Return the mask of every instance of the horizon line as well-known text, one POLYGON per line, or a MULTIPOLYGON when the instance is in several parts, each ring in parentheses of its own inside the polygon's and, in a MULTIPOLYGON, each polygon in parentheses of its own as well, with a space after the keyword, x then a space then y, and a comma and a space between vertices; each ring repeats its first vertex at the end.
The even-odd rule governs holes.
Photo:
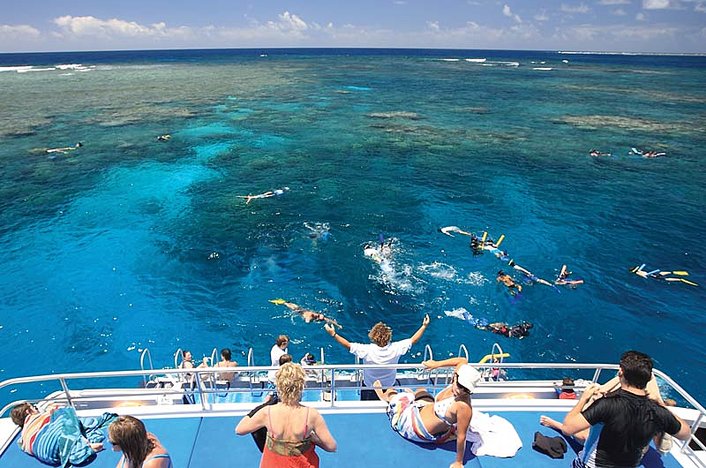
POLYGON ((280 46, 276 47, 211 47, 175 48, 113 49, 79 50, 30 51, 0 52, 0 55, 41 54, 55 54, 64 53, 68 54, 118 52, 158 52, 181 51, 213 51, 220 50, 227 51, 231 50, 248 51, 287 50, 385 50, 398 51, 413 50, 436 51, 481 51, 504 52, 531 52, 554 53, 566 55, 616 55, 639 56, 683 56, 706 57, 706 52, 658 52, 636 51, 616 51, 582 50, 534 49, 515 49, 461 48, 415 47, 342 47, 308 46, 301 47, 280 46))

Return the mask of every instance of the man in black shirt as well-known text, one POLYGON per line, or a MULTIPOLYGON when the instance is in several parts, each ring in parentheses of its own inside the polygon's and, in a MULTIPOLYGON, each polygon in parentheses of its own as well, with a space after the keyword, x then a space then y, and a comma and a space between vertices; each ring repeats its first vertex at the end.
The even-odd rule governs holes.
POLYGON ((637 351, 628 351, 621 356, 620 367, 618 374, 621 386, 617 391, 606 394, 584 410, 586 404, 599 387, 594 384, 585 390, 579 402, 567 415, 563 424, 563 432, 568 435, 573 435, 590 427, 590 432, 583 449, 573 463, 573 468, 627 467, 631 468, 638 466, 652 438, 659 433, 665 432, 683 440, 688 440, 690 436, 690 429, 688 425, 655 400, 648 398, 645 388, 652 375, 653 364, 650 357, 637 351))

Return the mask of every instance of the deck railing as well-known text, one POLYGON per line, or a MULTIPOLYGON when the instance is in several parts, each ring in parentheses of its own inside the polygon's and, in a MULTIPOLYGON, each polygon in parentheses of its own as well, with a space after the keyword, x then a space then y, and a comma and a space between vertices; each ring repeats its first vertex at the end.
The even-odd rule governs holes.
MULTIPOLYGON (((53 392, 50 401, 61 402, 74 407, 97 398, 96 392, 81 391, 87 388, 70 388, 69 381, 75 380, 100 382, 100 400, 109 400, 154 397, 155 404, 161 397, 191 395, 198 396, 199 405, 204 412, 214 411, 219 406, 211 401, 210 395, 222 395, 230 393, 244 393, 265 392, 266 372, 278 368, 267 366, 244 366, 246 367, 218 368, 162 369, 162 373, 169 376, 176 385, 172 388, 156 388, 126 389, 124 385, 120 387, 106 385, 108 379, 143 378, 155 375, 159 371, 150 369, 130 371, 117 371, 59 374, 14 378, 0 382, 0 391, 10 388, 12 392, 20 385, 56 383, 62 390, 53 392), (234 372, 247 377, 250 383, 247 387, 215 388, 216 373, 234 372), (192 376, 191 384, 184 388, 187 375, 192 376)), ((449 383, 452 369, 446 368, 430 370, 421 368, 418 364, 378 365, 341 364, 337 365, 318 365, 306 367, 306 371, 315 371, 316 378, 310 377, 307 383, 307 390, 320 390, 331 398, 323 398, 333 408, 337 407, 337 380, 342 380, 345 374, 350 389, 350 377, 367 369, 397 369, 401 375, 413 376, 430 388, 441 388, 449 383)), ((507 369, 520 369, 524 371, 570 370, 593 371, 592 382, 599 382, 603 373, 607 371, 616 372, 619 366, 612 364, 586 364, 508 363, 502 362, 489 365, 476 364, 480 371, 489 367, 507 369)), ((673 390, 685 402, 699 413, 691 425, 692 441, 702 450, 706 450, 706 446, 693 435, 706 419, 706 409, 669 376, 658 370, 654 370, 654 374, 673 390)), ((699 466, 706 467, 703 461, 699 460, 687 443, 680 450, 699 466)), ((9 409, 23 401, 39 402, 47 400, 45 396, 34 400, 14 401, 5 405, 0 411, 0 417, 6 416, 9 409)), ((526 379, 515 381, 480 383, 480 388, 485 385, 508 386, 516 385, 526 379)))

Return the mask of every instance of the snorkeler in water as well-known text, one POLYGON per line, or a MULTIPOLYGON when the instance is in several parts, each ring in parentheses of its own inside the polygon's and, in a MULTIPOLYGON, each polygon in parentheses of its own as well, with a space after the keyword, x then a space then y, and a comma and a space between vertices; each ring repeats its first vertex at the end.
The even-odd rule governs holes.
POLYGON ((165 134, 157 137, 157 141, 164 142, 168 141, 171 139, 171 135, 169 134, 165 134))
POLYGON ((499 322, 492 323, 485 325, 476 324, 476 328, 505 336, 509 338, 516 338, 521 339, 529 335, 529 330, 533 328, 533 324, 524 321, 511 326, 507 323, 499 322))
POLYGON ((497 274, 496 281, 504 284, 508 289, 511 295, 516 295, 522 291, 522 286, 516 283, 512 277, 504 272, 503 270, 499 270, 497 274))
POLYGON ((459 227, 455 226, 446 226, 439 229, 442 233, 451 237, 454 237, 452 233, 456 233, 472 237, 476 236, 472 233, 461 230, 459 227))
POLYGON ((511 326, 508 323, 500 322, 489 323, 487 319, 475 317, 463 308, 450 311, 445 311, 446 316, 457 318, 469 322, 477 329, 491 332, 511 338, 523 338, 529 335, 529 330, 533 328, 533 324, 523 321, 511 326))
POLYGON ((71 151, 73 151, 83 146, 83 145, 80 141, 73 146, 57 148, 48 149, 47 148, 46 153, 50 154, 53 153, 58 153, 65 154, 71 151))
POLYGON ((590 156, 595 157, 608 157, 612 155, 611 153, 606 153, 599 151, 595 149, 592 149, 589 153, 590 156))
POLYGON ((516 270, 520 272, 530 280, 530 281, 552 287, 556 287, 553 284, 543 279, 538 277, 532 273, 528 270, 516 264, 513 259, 508 262, 509 266, 516 270))
POLYGON ((646 152, 645 152, 641 155, 645 158, 655 158, 659 157, 666 156, 666 152, 648 151, 646 152))
POLYGON ((311 239, 316 240, 321 240, 325 241, 329 239, 331 235, 330 231, 330 227, 329 223, 315 223, 312 225, 307 222, 302 223, 309 231, 308 235, 311 239))
POLYGON ((484 244, 483 240, 473 233, 470 237, 472 237, 470 241, 469 246, 474 256, 483 255, 483 244, 484 244))
POLYGON ((567 265, 563 264, 558 276, 554 281, 554 285, 558 285, 576 287, 576 286, 584 283, 584 279, 568 279, 572 272, 568 270, 567 265))
POLYGON ((304 308, 294 303, 286 301, 283 299, 275 299, 268 301, 276 305, 283 305, 294 312, 298 313, 303 318, 306 323, 315 322, 324 322, 333 325, 338 328, 342 328, 336 320, 328 318, 324 314, 316 312, 312 310, 304 308))
POLYGON ((253 199, 257 199, 268 198, 281 195, 290 190, 289 187, 283 187, 283 188, 265 192, 260 194, 254 195, 239 195, 236 197, 246 199, 246 205, 250 203, 253 199))
POLYGON ((633 147, 629 153, 630 154, 639 155, 645 158, 654 158, 659 157, 666 156, 666 152, 659 152, 652 150, 646 151, 640 150, 636 148, 633 147))
POLYGON ((681 282, 693 286, 698 286, 698 284, 681 277, 684 276, 688 276, 688 272, 684 271, 662 271, 658 269, 650 271, 649 272, 644 270, 645 264, 631 268, 629 271, 643 278, 650 278, 663 281, 672 282, 681 282))

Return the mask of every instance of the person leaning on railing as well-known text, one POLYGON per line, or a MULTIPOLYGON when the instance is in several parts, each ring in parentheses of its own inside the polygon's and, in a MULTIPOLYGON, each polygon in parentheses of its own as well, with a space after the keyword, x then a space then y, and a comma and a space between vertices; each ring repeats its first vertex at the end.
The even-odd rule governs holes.
MULTIPOLYGON (((332 325, 327 324, 323 327, 335 340, 359 358, 363 360, 364 364, 375 364, 380 365, 397 364, 400 357, 408 352, 413 344, 419 341, 431 321, 428 314, 426 314, 420 327, 410 338, 391 343, 392 329, 383 322, 379 322, 373 326, 368 335, 372 343, 368 344, 352 343, 338 333, 332 325)), ((364 383, 367 388, 361 390, 361 400, 377 400, 378 396, 372 388, 374 382, 379 380, 385 389, 394 385, 396 378, 396 369, 364 369, 363 373, 364 383)))
POLYGON ((78 417, 73 407, 62 407, 56 404, 52 404, 40 411, 35 405, 26 402, 15 406, 11 412, 11 419, 22 431, 18 440, 21 450, 44 463, 57 466, 83 465, 91 462, 99 451, 103 450, 103 441, 105 437, 103 429, 118 416, 109 412, 97 417, 78 417))
POLYGON ((262 408, 254 414, 243 417, 235 429, 236 434, 243 435, 256 431, 264 427, 268 428, 260 468, 273 468, 302 467, 314 468, 319 466, 319 458, 315 451, 315 445, 329 452, 336 452, 337 444, 320 413, 315 408, 301 405, 301 399, 305 383, 305 373, 300 365, 289 362, 282 365, 276 372, 275 381, 280 401, 276 404, 262 408))
POLYGON ((618 377, 620 388, 596 400, 590 406, 586 405, 600 388, 595 383, 586 388, 577 404, 566 416, 560 428, 566 436, 578 435, 586 430, 597 431, 598 437, 587 436, 586 440, 591 442, 586 444, 572 464, 572 468, 590 468, 606 466, 617 467, 634 467, 638 466, 652 438, 661 433, 666 433, 684 441, 689 440, 691 433, 689 425, 668 410, 661 399, 655 394, 650 395, 648 385, 652 377, 653 361, 646 354, 635 351, 627 351, 621 356, 618 377))

